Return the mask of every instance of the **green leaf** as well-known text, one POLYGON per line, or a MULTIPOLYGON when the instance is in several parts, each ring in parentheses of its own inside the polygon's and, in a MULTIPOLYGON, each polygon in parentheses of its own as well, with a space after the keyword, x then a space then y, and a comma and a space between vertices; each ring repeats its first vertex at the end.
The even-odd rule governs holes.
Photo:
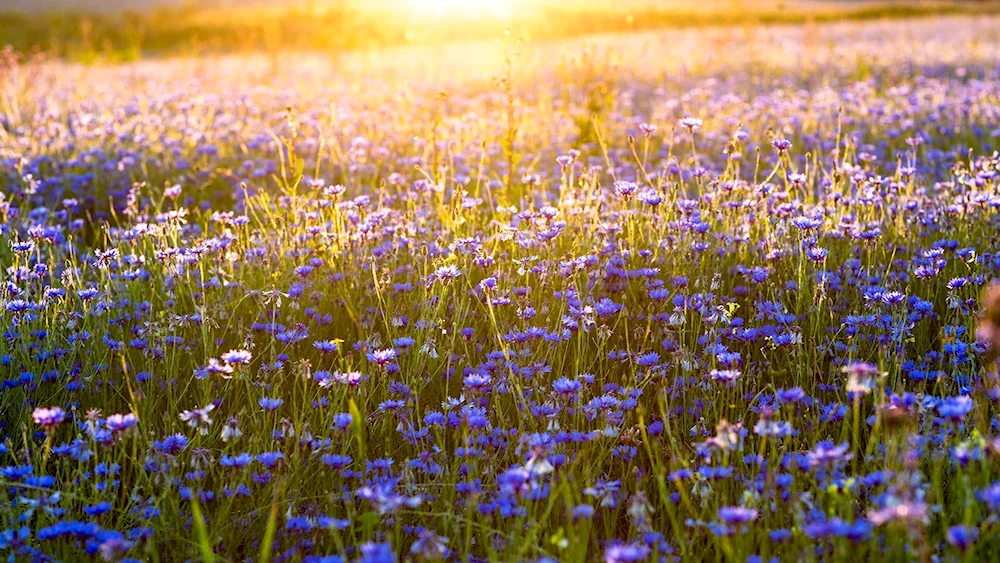
POLYGON ((192 514, 198 540, 199 551, 201 552, 202 560, 207 563, 214 562, 214 553, 209 536, 208 529, 203 517, 198 501, 196 492, 192 490, 191 501, 192 514))
POLYGON ((261 547, 259 558, 260 563, 269 563, 271 559, 272 544, 276 533, 278 509, 276 500, 272 502, 270 513, 261 547))
POLYGON ((351 426, 355 434, 359 448, 359 463, 363 464, 367 460, 366 453, 366 442, 364 424, 364 420, 360 411, 357 405, 353 399, 349 399, 349 411, 352 417, 352 422, 351 426))

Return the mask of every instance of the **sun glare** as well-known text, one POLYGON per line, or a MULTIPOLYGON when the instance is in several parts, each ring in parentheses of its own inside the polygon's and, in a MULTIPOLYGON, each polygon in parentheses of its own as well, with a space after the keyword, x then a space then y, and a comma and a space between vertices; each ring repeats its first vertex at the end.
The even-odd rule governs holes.
POLYGON ((473 19, 485 19, 508 18, 514 15, 517 5, 522 3, 522 0, 404 0, 405 10, 414 16, 438 19, 452 18, 473 19))

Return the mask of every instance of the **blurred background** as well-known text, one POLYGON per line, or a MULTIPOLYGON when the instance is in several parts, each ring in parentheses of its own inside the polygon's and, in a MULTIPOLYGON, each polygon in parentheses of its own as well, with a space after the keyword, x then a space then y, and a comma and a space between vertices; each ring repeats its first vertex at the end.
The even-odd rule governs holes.
POLYGON ((333 52, 382 49, 388 47, 490 39, 506 36, 529 40, 544 40, 582 35, 676 27, 818 22, 845 19, 859 20, 900 17, 915 17, 955 13, 994 13, 1000 11, 1000 3, 987 0, 461 0, 199 0, 0 0, 0 45, 9 45, 19 53, 36 53, 78 62, 110 62, 135 60, 139 58, 296 50, 333 52))

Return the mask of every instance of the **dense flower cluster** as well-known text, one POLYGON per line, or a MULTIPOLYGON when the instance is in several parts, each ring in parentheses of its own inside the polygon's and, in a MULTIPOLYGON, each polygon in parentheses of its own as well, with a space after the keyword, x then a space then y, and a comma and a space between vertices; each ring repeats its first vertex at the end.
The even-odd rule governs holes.
POLYGON ((980 293, 1000 272, 1000 102, 1000 19, 959 20, 760 30, 752 40, 704 31, 672 39, 692 47, 690 61, 654 61, 628 37, 611 53, 558 58, 541 46, 537 59, 498 66, 498 82, 434 76, 387 59, 320 73, 313 58, 261 72, 256 61, 158 62, 116 67, 43 69, 33 88, 3 88, 1 265, 0 554, 18 560, 225 558, 291 561, 496 560, 634 561, 711 558, 739 561, 825 559, 848 553, 874 558, 992 557, 1000 529, 1000 434, 991 337, 977 339, 980 293))

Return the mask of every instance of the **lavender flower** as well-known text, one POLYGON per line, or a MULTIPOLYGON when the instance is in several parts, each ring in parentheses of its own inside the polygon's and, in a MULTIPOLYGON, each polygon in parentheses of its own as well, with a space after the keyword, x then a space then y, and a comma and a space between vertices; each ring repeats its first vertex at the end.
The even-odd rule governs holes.
POLYGON ((35 423, 43 427, 47 433, 62 423, 66 418, 66 414, 61 407, 48 407, 46 408, 40 407, 33 410, 32 417, 35 423))

